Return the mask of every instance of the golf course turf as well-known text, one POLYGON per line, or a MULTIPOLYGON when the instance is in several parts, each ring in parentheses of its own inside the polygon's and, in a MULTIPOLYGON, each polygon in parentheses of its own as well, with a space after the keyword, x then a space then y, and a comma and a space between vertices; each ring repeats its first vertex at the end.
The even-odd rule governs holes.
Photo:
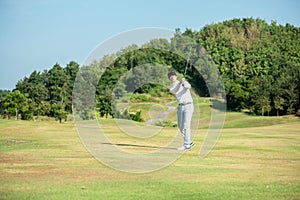
MULTIPOLYGON (((213 150, 204 158, 199 158, 199 152, 207 130, 207 124, 209 117, 205 115, 205 109, 201 109, 202 113, 198 132, 194 139, 195 144, 190 151, 185 152, 181 157, 166 167, 152 172, 135 174, 117 171, 103 164, 87 152, 78 135, 75 125, 71 121, 60 124, 56 121, 30 121, 0 120, 0 185, 0 199, 156 199, 286 199, 300 199, 300 122, 298 118, 292 116, 278 117, 264 117, 252 116, 242 113, 228 112, 222 134, 213 150)), ((114 143, 131 145, 118 146, 128 151, 139 151, 142 145, 146 146, 148 141, 138 140, 130 140, 129 136, 120 137, 120 130, 114 124, 112 119, 99 119, 99 123, 114 143)), ((160 135, 151 140, 149 146, 156 145, 160 146, 168 137, 160 135)), ((177 127, 168 127, 166 134, 176 131, 177 127)), ((176 119, 170 117, 170 121, 176 119)))

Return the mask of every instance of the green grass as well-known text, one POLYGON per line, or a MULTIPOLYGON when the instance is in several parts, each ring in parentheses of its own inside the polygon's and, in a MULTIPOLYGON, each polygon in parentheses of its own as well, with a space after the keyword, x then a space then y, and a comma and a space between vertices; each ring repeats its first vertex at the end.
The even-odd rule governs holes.
MULTIPOLYGON (((300 199, 300 137, 299 133, 300 127, 299 119, 291 117, 260 117, 252 116, 242 113, 229 112, 226 116, 225 127, 217 144, 204 160, 199 157, 200 148, 204 140, 209 121, 210 106, 208 101, 203 99, 199 101, 202 115, 200 117, 201 125, 198 133, 195 138, 195 145, 192 149, 170 165, 162 169, 153 172, 138 174, 125 173, 111 169, 92 157, 86 150, 80 140, 74 124, 71 122, 60 124, 54 121, 28 121, 0 120, 0 199, 119 199, 273 199, 300 199)), ((129 143, 134 140, 129 136, 122 134, 112 119, 99 119, 100 124, 112 141, 125 143, 129 143)), ((139 144, 160 144, 168 139, 177 128, 167 128, 165 135, 157 135, 147 140, 139 139, 133 139, 139 144)), ((139 148, 123 147, 133 151, 139 148)))
MULTIPOLYGON (((255 116, 247 114, 248 113, 240 112, 226 111, 225 116, 225 123, 223 128, 246 128, 255 127, 270 126, 278 124, 284 124, 288 122, 300 122, 300 119, 293 116, 279 116, 281 117, 273 116, 255 116)), ((199 125, 200 128, 205 129, 209 127, 209 125, 211 118, 211 112, 212 108, 211 107, 212 103, 209 98, 198 98, 194 100, 196 102, 194 106, 196 107, 197 106, 199 110, 199 116, 200 114, 199 120, 200 124, 199 125)), ((174 123, 177 123, 177 117, 175 112, 168 116, 167 119, 168 120, 174 123)), ((177 105, 176 101, 171 105, 176 106, 178 106, 177 105)), ((147 112, 142 109, 141 108, 142 112, 147 112)), ((136 105, 137 109, 138 105, 136 105)), ((166 105, 161 105, 164 106, 166 105)))
POLYGON ((78 182, 54 186, 52 185, 46 185, 38 190, 31 193, 21 193, 14 195, 18 199, 69 199, 70 197, 76 199, 137 199, 135 200, 144 199, 148 200, 157 199, 238 199, 271 199, 275 197, 277 199, 297 199, 297 196, 288 195, 298 190, 299 185, 295 185, 291 187, 283 183, 273 184, 261 183, 257 182, 240 184, 242 183, 235 184, 225 182, 217 185, 209 183, 204 185, 203 183, 188 181, 126 181, 110 182, 90 181, 88 182, 78 182), (229 183, 231 188, 227 188, 229 183), (256 191, 260 192, 255 194, 256 191), (64 189, 58 189, 59 187, 64 189))

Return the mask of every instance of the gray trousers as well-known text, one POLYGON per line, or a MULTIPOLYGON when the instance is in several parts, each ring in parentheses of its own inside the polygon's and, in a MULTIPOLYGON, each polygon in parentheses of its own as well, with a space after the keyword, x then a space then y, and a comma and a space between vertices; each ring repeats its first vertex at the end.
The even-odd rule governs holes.
POLYGON ((178 123, 178 127, 180 131, 184 138, 184 146, 189 148, 191 143, 191 121, 194 109, 194 105, 191 103, 192 104, 180 105, 178 106, 177 115, 178 123))

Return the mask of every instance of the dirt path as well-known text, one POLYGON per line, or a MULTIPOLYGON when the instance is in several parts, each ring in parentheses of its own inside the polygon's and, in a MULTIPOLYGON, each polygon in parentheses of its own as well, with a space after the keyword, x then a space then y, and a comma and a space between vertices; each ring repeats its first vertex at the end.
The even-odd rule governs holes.
POLYGON ((166 103, 166 104, 168 108, 168 110, 167 111, 160 114, 155 118, 149 119, 151 120, 146 121, 147 124, 152 124, 158 121, 160 121, 166 118, 169 114, 173 112, 176 108, 175 106, 172 106, 172 103, 174 103, 174 101, 173 101, 166 103))

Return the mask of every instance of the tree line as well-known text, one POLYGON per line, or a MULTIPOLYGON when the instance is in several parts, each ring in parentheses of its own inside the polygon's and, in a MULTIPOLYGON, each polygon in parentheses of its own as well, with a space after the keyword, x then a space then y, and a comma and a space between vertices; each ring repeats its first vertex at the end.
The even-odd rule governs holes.
MULTIPOLYGON (((214 65, 219 71, 225 87, 227 104, 229 109, 238 111, 245 110, 258 115, 277 115, 294 114, 300 107, 300 29, 289 24, 279 26, 275 21, 270 24, 261 19, 246 18, 229 20, 219 23, 208 25, 197 31, 187 29, 182 33, 178 28, 170 41, 163 39, 155 39, 138 47, 134 44, 114 54, 107 55, 91 64, 80 68, 82 79, 92 83, 95 88, 95 103, 97 112, 102 116, 120 117, 122 115, 114 106, 113 98, 124 102, 123 96, 130 91, 137 94, 163 95, 169 92, 159 84, 148 83, 135 88, 130 88, 130 85, 135 85, 139 82, 144 81, 142 72, 137 69, 134 73, 141 74, 133 80, 133 75, 128 76, 120 85, 120 77, 138 66, 152 63, 156 66, 164 65, 166 69, 158 67, 152 77, 159 77, 170 69, 174 69, 181 73, 185 72, 186 57, 181 56, 190 51, 191 54, 186 77, 200 96, 210 96, 208 88, 212 85, 219 84, 217 80, 208 82, 205 76, 213 76, 209 66, 214 65), (202 66, 196 70, 197 66, 202 66)), ((49 71, 40 72, 34 71, 30 76, 18 81, 14 91, 0 91, 1 115, 5 117, 13 117, 25 119, 31 119, 35 116, 46 116, 55 117, 60 120, 66 118, 67 114, 72 112, 72 93, 75 79, 80 66, 72 60, 65 68, 56 63, 49 71)), ((89 118, 92 108, 82 108, 81 118, 89 118)), ((83 87, 81 99, 89 97, 83 87)), ((73 102, 76 107, 80 107, 79 102, 73 102)))
POLYGON ((72 112, 72 95, 73 85, 80 65, 73 61, 72 61, 64 68, 57 64, 56 64, 49 70, 45 70, 42 72, 35 71, 30 74, 30 76, 18 81, 14 90, 10 92, 8 91, 1 91, 1 97, 0 101, 1 105, 1 114, 3 117, 19 119, 30 120, 35 116, 45 116, 54 117, 61 121, 67 118, 67 114, 72 112))
POLYGON ((283 25, 277 25, 275 21, 268 25, 264 20, 248 18, 246 19, 236 19, 205 27, 202 31, 191 33, 197 37, 199 41, 209 52, 221 73, 225 84, 228 107, 235 110, 248 109, 252 112, 263 115, 275 115, 294 114, 300 106, 300 29, 289 24, 283 25))

